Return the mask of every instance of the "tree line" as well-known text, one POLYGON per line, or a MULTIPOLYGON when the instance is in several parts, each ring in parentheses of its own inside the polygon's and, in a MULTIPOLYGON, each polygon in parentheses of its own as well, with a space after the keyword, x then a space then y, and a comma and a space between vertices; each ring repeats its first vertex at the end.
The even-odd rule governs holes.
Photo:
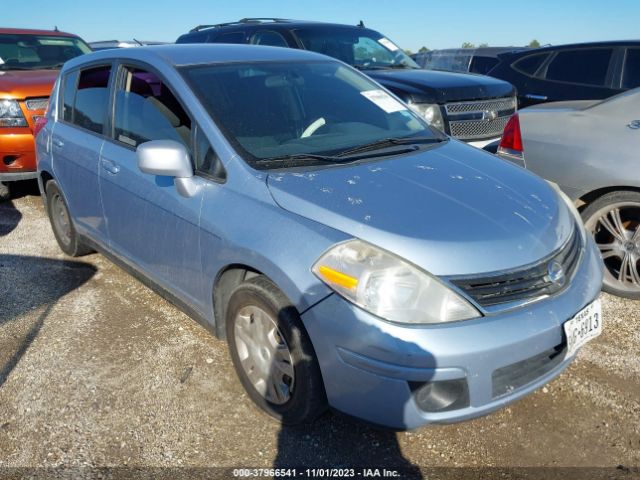
MULTIPOLYGON (((460 48, 466 49, 490 47, 488 43, 481 43, 476 47, 475 43, 467 42, 463 42, 460 48)), ((541 45, 537 39, 532 39, 527 46, 531 48, 539 48, 541 45)), ((418 53, 422 53, 430 51, 430 49, 423 45, 418 51, 418 53)), ((409 54, 414 53, 409 50, 404 51, 409 54)))

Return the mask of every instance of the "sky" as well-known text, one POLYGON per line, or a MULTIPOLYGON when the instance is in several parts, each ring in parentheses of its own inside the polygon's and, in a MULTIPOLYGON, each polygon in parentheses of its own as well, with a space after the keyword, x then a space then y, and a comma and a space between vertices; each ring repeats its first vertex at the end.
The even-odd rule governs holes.
POLYGON ((103 0, 99 3, 92 0, 32 0, 24 3, 13 0, 3 0, 0 27, 59 29, 80 35, 87 41, 110 40, 156 40, 173 42, 180 35, 197 25, 234 21, 246 17, 279 17, 353 24, 363 20, 366 26, 379 31, 403 48, 416 51, 423 46, 433 49, 459 47, 463 42, 484 43, 495 46, 525 45, 535 38, 542 44, 558 44, 590 41, 640 38, 640 0, 532 0, 526 1, 420 0, 314 0, 103 0))

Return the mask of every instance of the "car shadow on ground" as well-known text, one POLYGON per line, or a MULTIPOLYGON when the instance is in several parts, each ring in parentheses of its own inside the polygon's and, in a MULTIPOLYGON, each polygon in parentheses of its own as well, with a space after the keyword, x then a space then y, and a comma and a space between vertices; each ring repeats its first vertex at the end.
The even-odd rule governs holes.
POLYGON ((0 331, 6 330, 8 334, 0 335, 4 339, 0 347, 0 387, 3 385, 15 367, 38 335, 48 315, 59 299, 87 282, 96 272, 96 268, 84 262, 51 259, 28 256, 2 254, 0 260, 0 331))
POLYGON ((12 232, 17 226, 22 219, 22 215, 15 207, 12 201, 5 202, 0 202, 0 237, 5 236, 12 232))

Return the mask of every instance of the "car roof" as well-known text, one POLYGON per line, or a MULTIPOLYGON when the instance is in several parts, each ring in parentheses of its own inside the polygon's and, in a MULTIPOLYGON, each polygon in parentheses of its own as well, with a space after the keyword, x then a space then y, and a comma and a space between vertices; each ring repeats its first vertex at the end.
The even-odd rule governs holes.
POLYGON ((266 26, 273 27, 286 28, 290 29, 308 26, 318 26, 338 28, 366 28, 364 24, 354 25, 304 20, 299 20, 276 18, 245 18, 238 21, 217 24, 201 25, 195 27, 188 33, 193 33, 204 30, 231 30, 240 27, 266 26))
POLYGON ((70 60, 65 65, 65 69, 72 68, 97 60, 111 60, 124 59, 144 61, 151 63, 159 61, 174 66, 217 63, 271 61, 337 61, 331 57, 304 50, 252 45, 230 44, 169 44, 163 45, 145 46, 134 48, 103 50, 80 56, 70 60))
POLYGON ((44 35, 57 36, 74 37, 78 37, 77 35, 66 32, 55 30, 24 29, 10 28, 0 28, 0 34, 11 34, 44 35))
POLYGON ((529 54, 551 52, 562 49, 572 49, 587 48, 608 47, 640 46, 640 40, 616 40, 614 41, 606 41, 590 42, 566 44, 544 46, 539 48, 533 48, 520 51, 508 52, 498 55, 499 58, 516 58, 525 54, 529 54))

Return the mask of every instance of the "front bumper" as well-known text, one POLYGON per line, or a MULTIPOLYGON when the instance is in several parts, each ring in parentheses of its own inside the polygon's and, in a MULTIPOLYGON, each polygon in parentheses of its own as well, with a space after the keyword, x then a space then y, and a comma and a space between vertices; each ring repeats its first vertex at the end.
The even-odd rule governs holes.
POLYGON ((37 170, 34 139, 32 132, 29 128, 0 129, 0 181, 4 182, 9 181, 37 178, 37 170))
POLYGON ((391 324, 363 311, 335 294, 324 300, 303 314, 303 320, 318 357, 329 403, 332 407, 345 413, 376 424, 397 429, 412 429, 425 424, 458 422, 490 413, 522 397, 551 380, 569 365, 573 358, 565 358, 565 344, 562 324, 599 295, 602 282, 601 260, 590 238, 580 265, 570 286, 560 294, 518 309, 473 320, 433 326, 408 327, 391 324), (444 411, 426 411, 418 406, 415 386, 460 379, 467 386, 468 401, 463 407, 444 411), (535 378, 519 368, 554 348, 559 352, 551 365, 535 378), (526 382, 496 395, 497 379, 511 370, 517 378, 525 378, 526 382))

